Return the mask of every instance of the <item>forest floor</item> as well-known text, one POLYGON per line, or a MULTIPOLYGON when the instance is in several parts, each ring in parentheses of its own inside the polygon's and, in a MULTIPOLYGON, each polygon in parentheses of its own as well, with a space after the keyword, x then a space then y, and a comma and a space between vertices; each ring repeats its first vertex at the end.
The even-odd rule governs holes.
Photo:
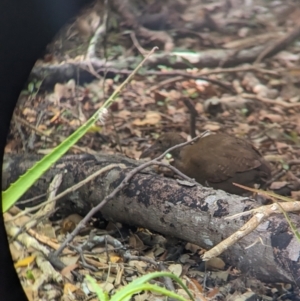
MULTIPOLYGON (((60 32, 37 62, 34 69, 43 68, 43 76, 31 76, 22 93, 16 110, 6 148, 6 153, 25 152, 47 153, 88 119, 103 103, 154 46, 160 47, 135 77, 119 94, 116 101, 110 108, 105 120, 99 121, 78 143, 71 153, 120 153, 135 159, 163 132, 176 131, 187 139, 206 130, 227 133, 250 140, 273 166, 273 175, 268 188, 296 200, 300 200, 300 64, 300 7, 296 1, 207 1, 187 0, 167 1, 163 4, 159 1, 115 1, 109 9, 100 0, 60 32), (75 76, 67 72, 62 67, 75 63, 77 67, 75 76), (57 81, 46 81, 53 71, 62 73, 57 81), (104 63, 99 70, 94 65, 95 58, 104 63), (98 29, 105 26, 104 34, 98 29), (107 17, 106 27, 103 21, 107 17)), ((203 251, 200 247, 178 241, 170 246, 165 238, 142 229, 126 229, 128 237, 124 242, 135 254, 146 256, 158 262, 163 261, 168 268, 181 277, 199 300, 298 300, 293 284, 267 284, 255 279, 255 275, 241 275, 239 271, 223 262, 212 267, 205 267, 200 257, 203 251), (147 244, 149 238, 157 240, 156 244, 147 244)), ((103 266, 97 276, 107 281, 103 285, 108 292, 112 292, 118 287, 123 286, 139 275, 154 270, 149 263, 139 260, 124 263, 118 253, 111 251, 109 264, 101 247, 88 256, 103 266)), ((30 281, 24 268, 19 268, 18 272, 28 295, 32 294, 27 286, 30 281)), ((135 296, 134 300, 158 300, 162 298, 147 292, 135 296)), ((70 292, 86 297, 85 292, 74 284, 68 283, 70 292)), ((78 268, 78 255, 72 255, 65 264, 78 268)), ((21 251, 12 246, 14 260, 20 260, 21 251)), ((57 223, 52 225, 56 232, 63 224, 57 223)), ((69 299, 64 291, 63 298, 69 299)), ((76 242, 84 240, 80 236, 76 242)))

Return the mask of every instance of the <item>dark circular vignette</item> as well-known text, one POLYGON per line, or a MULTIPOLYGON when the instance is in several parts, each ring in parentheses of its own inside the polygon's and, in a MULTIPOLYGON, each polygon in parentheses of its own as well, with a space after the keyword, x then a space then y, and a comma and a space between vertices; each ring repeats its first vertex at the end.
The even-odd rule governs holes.
MULTIPOLYGON (((26 0, 2 0, 0 4, 0 98, 1 105, 0 114, 0 156, 2 165, 4 147, 12 114, 19 95, 37 58, 41 55, 46 46, 63 25, 78 13, 80 9, 93 2, 90 0, 26 0)), ((0 213, 0 290, 1 300, 17 300, 21 301, 27 299, 21 286, 13 264, 8 245, 6 233, 3 222, 3 215, 0 213)), ((2 200, 0 203, 2 213, 2 200)), ((2 176, 0 172, 0 181, 2 176)))

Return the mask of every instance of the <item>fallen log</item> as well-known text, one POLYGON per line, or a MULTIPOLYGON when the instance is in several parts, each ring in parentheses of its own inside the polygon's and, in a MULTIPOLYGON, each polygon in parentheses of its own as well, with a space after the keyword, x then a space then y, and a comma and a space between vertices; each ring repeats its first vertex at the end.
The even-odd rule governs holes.
MULTIPOLYGON (((179 184, 176 180, 160 176, 146 169, 143 173, 137 173, 124 190, 102 208, 101 213, 107 220, 143 227, 196 244, 206 249, 210 249, 235 232, 245 224, 250 217, 246 216, 239 217, 233 220, 225 220, 225 217, 250 210, 259 206, 255 201, 248 198, 228 194, 223 191, 202 187, 197 185, 190 187, 179 184)), ((222 254, 222 258, 229 264, 238 268, 244 273, 266 282, 293 282, 300 286, 300 245, 291 232, 288 224, 282 215, 277 214, 272 216, 252 232, 237 242, 222 254)), ((139 162, 122 156, 100 154, 99 156, 85 155, 77 155, 65 156, 58 162, 24 195, 23 200, 45 193, 52 178, 58 173, 64 174, 60 192, 79 182, 96 171, 110 164, 120 164, 120 167, 114 168, 58 201, 57 205, 62 207, 62 212, 74 212, 84 216, 93 207, 99 204, 103 198, 118 186, 130 170, 139 165, 139 162)), ((2 186, 4 190, 40 158, 33 155, 6 155, 4 159, 2 186)), ((300 217, 294 213, 289 215, 296 228, 300 229, 300 217)))

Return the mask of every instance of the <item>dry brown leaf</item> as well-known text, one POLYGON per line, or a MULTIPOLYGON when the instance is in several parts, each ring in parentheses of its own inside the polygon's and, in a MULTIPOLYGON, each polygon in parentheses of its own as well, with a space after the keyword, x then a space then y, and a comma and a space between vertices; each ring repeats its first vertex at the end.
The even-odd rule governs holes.
POLYGON ((158 246, 154 251, 154 255, 155 257, 159 257, 160 256, 159 260, 163 261, 165 258, 167 254, 167 252, 165 248, 161 247, 158 246))
POLYGON ((287 143, 276 141, 275 143, 277 150, 281 155, 282 151, 283 150, 289 148, 289 145, 287 143))
MULTIPOLYGON (((47 125, 41 124, 37 126, 37 129, 41 131, 48 131, 48 127, 46 126, 47 125)), ((46 133, 49 135, 52 131, 49 133, 50 132, 46 133)))
POLYGON ((23 215, 19 217, 14 220, 14 225, 17 226, 21 227, 25 225, 28 222, 32 220, 32 218, 31 218, 27 215, 23 215))
POLYGON ((129 241, 129 246, 134 249, 138 250, 142 250, 146 247, 145 246, 143 242, 137 235, 133 234, 131 236, 130 234, 129 241))
POLYGON ((73 265, 69 265, 64 268, 61 272, 62 276, 63 276, 70 278, 67 276, 70 276, 71 271, 75 270, 78 266, 78 264, 71 264, 73 265))
POLYGON ((189 277, 188 288, 193 291, 194 291, 195 287, 199 290, 197 291, 201 293, 203 292, 203 287, 196 279, 190 278, 189 277))
POLYGON ((37 227, 37 231, 38 233, 43 235, 51 239, 56 239, 56 235, 54 227, 49 223, 39 223, 37 227))
POLYGON ((20 142, 19 140, 12 140, 10 141, 6 144, 4 152, 7 154, 8 153, 14 152, 17 148, 20 142))
POLYGON ((20 259, 24 255, 23 248, 20 248, 20 245, 15 241, 9 244, 10 251, 13 261, 16 261, 20 259))
POLYGON ((268 113, 265 111, 262 113, 261 111, 260 115, 259 120, 268 120, 274 123, 280 123, 278 122, 282 121, 283 117, 280 115, 276 114, 272 114, 268 113))
POLYGON ((254 127, 252 127, 247 123, 239 123, 236 128, 233 129, 233 132, 237 135, 245 134, 249 133, 250 129, 254 127))
POLYGON ((171 272, 178 277, 180 277, 180 276, 182 272, 182 265, 180 264, 171 264, 168 269, 169 269, 170 273, 171 272))
POLYGON ((36 256, 32 255, 34 256, 29 256, 25 258, 20 260, 14 264, 15 268, 20 267, 27 267, 29 265, 35 260, 36 256))
POLYGON ((189 300, 189 296, 187 294, 185 290, 180 288, 180 289, 177 290, 177 294, 183 297, 187 300, 189 300))
POLYGON ((179 259, 179 262, 183 264, 188 263, 192 262, 191 261, 190 256, 189 254, 182 254, 179 259))
POLYGON ((200 248, 201 250, 201 247, 195 244, 189 243, 188 242, 185 246, 185 249, 192 252, 192 253, 196 253, 200 248))
POLYGON ((153 111, 149 111, 151 112, 147 112, 144 119, 140 119, 140 118, 134 120, 132 124, 138 126, 152 125, 156 125, 160 122, 161 118, 161 117, 160 113, 153 111))
POLYGON ((204 108, 202 103, 198 102, 195 104, 195 108, 198 113, 201 114, 204 112, 204 108))
POLYGON ((210 291, 208 292, 206 296, 209 298, 213 299, 214 298, 220 293, 219 288, 215 287, 210 291))
POLYGON ((126 110, 122 110, 118 112, 118 117, 126 120, 132 113, 130 111, 126 110))
POLYGON ((238 39, 227 43, 223 45, 223 47, 228 49, 239 48, 249 48, 249 47, 258 45, 260 43, 265 43, 266 41, 270 41, 271 39, 275 39, 279 37, 280 35, 276 32, 272 32, 270 33, 266 33, 249 37, 242 39, 238 39))
POLYGON ((220 258, 217 257, 213 258, 207 261, 206 264, 207 269, 214 269, 223 270, 225 266, 225 262, 220 258))
POLYGON ((114 285, 112 283, 108 282, 103 282, 105 283, 98 283, 98 284, 104 291, 108 293, 114 289, 114 285))
POLYGON ((106 262, 106 258, 102 260, 101 260, 100 256, 97 258, 103 262, 100 262, 91 258, 87 255, 85 255, 85 258, 86 262, 96 267, 98 267, 102 269, 104 269, 108 268, 108 264, 106 262), (104 261, 105 259, 105 263, 104 261))
POLYGON ((155 91, 154 94, 154 98, 156 103, 160 102, 164 102, 166 100, 166 96, 163 92, 162 94, 161 91, 155 91))
POLYGON ((55 84, 54 89, 54 95, 55 95, 57 100, 59 101, 63 98, 65 98, 67 99, 75 96, 75 90, 76 84, 74 79, 70 79, 66 84, 61 84, 59 83, 55 84))
POLYGON ((30 123, 34 123, 36 121, 36 117, 37 113, 36 111, 30 108, 25 108, 22 112, 25 117, 26 115, 26 120, 30 123))
POLYGON ((57 112, 50 120, 50 123, 52 123, 56 122, 59 118, 61 114, 61 112, 57 112))
POLYGON ((80 120, 76 119, 73 119, 73 120, 69 122, 69 123, 71 127, 75 127, 75 128, 80 126, 82 124, 80 120))
POLYGON ((72 293, 74 292, 79 288, 77 287, 71 283, 66 283, 64 286, 64 294, 69 294, 70 292, 72 293))
POLYGON ((38 291, 32 286, 26 286, 28 287, 23 287, 24 290, 26 295, 27 299, 30 301, 38 300, 38 291))
MULTIPOLYGON (((280 51, 275 57, 277 57, 275 58, 282 61, 286 63, 291 62, 296 63, 294 62, 299 60, 299 55, 297 54, 295 54, 285 50, 280 51)), ((290 65, 291 68, 294 65, 290 65)))
MULTIPOLYGON (((138 301, 151 301, 151 294, 148 292, 144 292, 142 293, 137 294, 131 298, 133 299, 131 300, 138 301)), ((157 301, 157 298, 156 299, 157 301)))
POLYGON ((300 191, 291 191, 291 198, 298 201, 300 200, 300 191))
POLYGON ((282 188, 288 184, 288 182, 286 181, 277 181, 273 182, 270 186, 271 191, 272 190, 276 190, 282 188))
POLYGON ((115 253, 109 256, 110 260, 111 263, 115 263, 122 262, 122 257, 121 257, 115 253))
POLYGON ((78 261, 80 257, 80 255, 73 255, 71 256, 63 256, 60 258, 63 263, 67 266, 72 266, 76 264, 77 264, 78 261))
POLYGON ((205 130, 213 131, 217 131, 221 128, 219 124, 213 123, 215 124, 211 123, 207 123, 203 128, 205 130))
POLYGON ((129 266, 138 268, 143 269, 145 269, 146 268, 148 264, 146 262, 142 261, 134 260, 130 260, 129 262, 129 266))

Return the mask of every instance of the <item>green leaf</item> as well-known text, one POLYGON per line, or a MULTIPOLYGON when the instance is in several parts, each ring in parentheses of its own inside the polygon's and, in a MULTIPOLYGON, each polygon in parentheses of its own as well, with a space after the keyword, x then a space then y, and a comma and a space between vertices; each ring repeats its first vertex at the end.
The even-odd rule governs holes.
POLYGON ((157 285, 153 285, 148 283, 135 286, 130 286, 131 282, 130 284, 124 287, 120 292, 122 291, 122 294, 118 294, 119 292, 112 296, 111 301, 127 301, 131 299, 133 295, 138 293, 142 291, 149 291, 158 293, 168 297, 176 299, 182 301, 188 301, 188 300, 181 296, 175 293, 157 285))
POLYGON ((59 159, 82 137, 96 121, 98 118, 98 110, 89 120, 66 139, 59 145, 50 153, 46 155, 43 159, 38 162, 23 175, 19 177, 19 179, 9 187, 6 191, 2 192, 2 198, 3 212, 7 211, 36 181, 40 177, 59 159))
POLYGON ((86 275, 86 279, 90 282, 94 290, 97 295, 98 299, 102 301, 108 301, 109 299, 109 297, 107 293, 97 284, 96 280, 89 275, 86 275))
POLYGON ((30 280, 35 280, 35 278, 33 274, 31 269, 29 270, 27 270, 26 273, 26 278, 30 280))
POLYGON ((38 90, 40 88, 43 81, 41 80, 39 81, 37 81, 35 85, 38 90))
POLYGON ((2 198, 3 212, 7 211, 36 181, 80 139, 95 123, 99 119, 104 119, 103 117, 107 112, 107 108, 109 108, 126 84, 130 82, 130 81, 137 72, 148 58, 154 52, 155 48, 152 49, 152 50, 126 79, 113 93, 88 121, 79 128, 59 145, 50 153, 38 162, 23 175, 19 177, 19 179, 9 187, 6 191, 2 192, 2 198))
POLYGON ((31 93, 33 93, 34 89, 34 83, 32 82, 31 81, 28 85, 28 91, 31 93))
POLYGON ((136 279, 129 284, 127 286, 116 293, 111 300, 117 301, 120 300, 129 300, 129 297, 128 299, 124 299, 122 298, 128 297, 128 292, 132 292, 133 290, 139 286, 141 286, 147 282, 148 282, 153 279, 159 277, 169 277, 175 280, 186 292, 192 300, 194 300, 192 295, 191 294, 188 289, 181 280, 180 278, 169 272, 155 272, 143 276, 136 279))

